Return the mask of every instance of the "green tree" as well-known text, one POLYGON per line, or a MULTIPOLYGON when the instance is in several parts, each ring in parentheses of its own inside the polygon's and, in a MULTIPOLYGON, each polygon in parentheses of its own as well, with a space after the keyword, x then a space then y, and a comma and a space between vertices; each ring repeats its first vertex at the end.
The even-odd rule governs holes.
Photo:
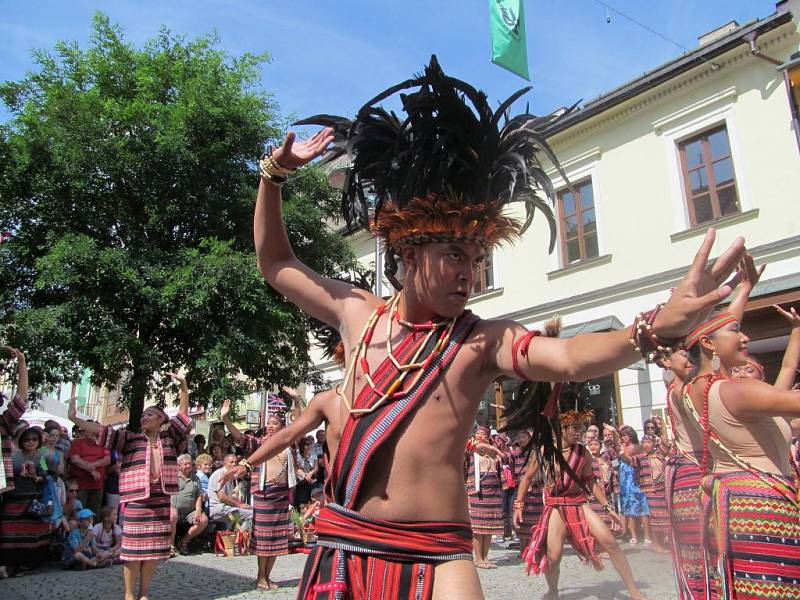
MULTIPOLYGON (((0 228, 13 236, 0 244, 1 284, 0 325, 4 339, 29 353, 33 383, 52 384, 75 378, 84 366, 93 371, 95 383, 121 384, 135 427, 147 395, 163 399, 169 381, 153 379, 153 372, 186 368, 194 400, 208 406, 274 384, 295 384, 308 377, 307 319, 265 284, 256 268, 252 244, 252 215, 258 178, 255 157, 280 132, 282 123, 273 97, 259 89, 259 69, 268 55, 228 57, 214 35, 191 40, 162 31, 140 49, 125 42, 120 28, 97 13, 88 49, 61 42, 51 51, 35 51, 36 69, 20 81, 1 84, 0 95, 13 116, 0 129, 0 228)), ((284 187, 287 229, 299 256, 316 270, 333 276, 353 264, 353 255, 344 239, 326 230, 325 222, 334 217, 337 199, 322 172, 307 168, 284 187)))

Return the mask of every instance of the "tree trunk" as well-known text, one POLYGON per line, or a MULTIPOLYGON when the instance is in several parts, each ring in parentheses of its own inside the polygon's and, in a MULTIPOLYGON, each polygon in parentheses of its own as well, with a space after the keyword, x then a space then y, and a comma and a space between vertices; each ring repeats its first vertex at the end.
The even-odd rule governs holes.
POLYGON ((131 381, 129 403, 129 424, 127 429, 138 432, 140 428, 140 422, 143 411, 147 388, 148 379, 151 374, 146 367, 136 364, 134 368, 131 381))

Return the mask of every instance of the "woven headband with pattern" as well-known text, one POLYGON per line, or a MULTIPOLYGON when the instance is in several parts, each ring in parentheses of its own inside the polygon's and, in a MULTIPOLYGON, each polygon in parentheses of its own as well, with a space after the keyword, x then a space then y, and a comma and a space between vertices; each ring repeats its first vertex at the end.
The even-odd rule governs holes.
POLYGON ((711 319, 702 324, 689 334, 686 339, 685 345, 687 350, 693 347, 702 337, 710 334, 729 324, 738 322, 737 318, 729 312, 724 312, 716 315, 711 319))

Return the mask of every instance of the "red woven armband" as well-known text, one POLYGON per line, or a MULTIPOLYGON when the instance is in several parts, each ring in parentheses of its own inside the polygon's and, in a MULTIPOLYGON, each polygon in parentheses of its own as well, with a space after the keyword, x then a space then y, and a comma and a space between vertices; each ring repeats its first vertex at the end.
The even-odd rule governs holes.
POLYGON ((525 357, 527 357, 530 344, 533 338, 541 335, 541 332, 537 330, 531 330, 515 341, 512 347, 512 363, 513 369, 519 378, 525 380, 530 378, 520 370, 518 359, 518 355, 525 357))

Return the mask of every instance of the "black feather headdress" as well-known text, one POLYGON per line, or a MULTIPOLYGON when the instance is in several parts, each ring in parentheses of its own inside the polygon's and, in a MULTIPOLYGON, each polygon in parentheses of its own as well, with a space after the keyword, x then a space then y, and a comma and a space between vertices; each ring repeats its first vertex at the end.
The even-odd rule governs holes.
POLYGON ((394 269, 396 254, 402 246, 433 241, 472 241, 486 248, 515 239, 528 228, 537 209, 547 218, 550 231, 550 252, 556 240, 556 221, 553 208, 556 193, 539 157, 542 153, 567 179, 541 131, 563 115, 538 117, 528 114, 509 117, 510 106, 531 88, 523 88, 492 110, 485 94, 464 81, 445 75, 434 55, 424 73, 385 90, 364 105, 353 120, 329 115, 319 115, 296 122, 300 125, 319 125, 334 128, 334 141, 325 162, 347 155, 351 162, 343 188, 342 213, 349 229, 370 228, 386 242, 388 270, 394 269), (378 104, 399 92, 405 119, 378 104), (523 204, 526 213, 521 221, 504 216, 504 208, 514 201, 523 204))

